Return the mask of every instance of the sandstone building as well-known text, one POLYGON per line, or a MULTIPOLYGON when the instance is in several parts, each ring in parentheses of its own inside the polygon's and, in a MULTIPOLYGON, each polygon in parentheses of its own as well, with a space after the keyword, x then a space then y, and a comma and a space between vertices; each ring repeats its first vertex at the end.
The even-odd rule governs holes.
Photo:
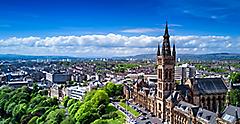
MULTIPOLYGON (((227 88, 224 82, 221 78, 194 78, 188 79, 185 83, 176 84, 174 79, 175 75, 176 53, 175 43, 171 50, 170 37, 168 30, 168 26, 166 23, 165 32, 163 36, 163 41, 160 50, 160 46, 158 43, 157 56, 157 75, 145 75, 139 76, 137 80, 134 80, 132 84, 127 83, 124 88, 124 92, 127 99, 131 99, 134 103, 138 103, 140 105, 144 107, 154 115, 160 118, 164 122, 175 124, 201 124, 228 123, 233 123, 233 122, 223 117, 223 113, 220 113, 220 110, 223 110, 227 92, 227 88)), ((230 113, 236 113, 233 117, 233 115, 229 116, 235 118, 234 123, 238 124, 239 124, 239 112, 232 112, 232 109, 230 113)), ((227 111, 227 108, 224 109, 227 111)))

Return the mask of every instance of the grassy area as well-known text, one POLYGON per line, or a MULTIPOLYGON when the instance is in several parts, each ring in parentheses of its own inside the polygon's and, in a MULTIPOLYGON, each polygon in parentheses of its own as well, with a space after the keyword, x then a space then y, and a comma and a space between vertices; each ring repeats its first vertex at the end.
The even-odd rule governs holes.
POLYGON ((110 104, 109 104, 107 108, 106 109, 106 113, 115 112, 119 115, 118 116, 116 119, 107 119, 108 124, 121 124, 125 123, 126 119, 126 116, 120 111, 110 104))
POLYGON ((122 102, 120 102, 119 105, 121 106, 131 113, 136 117, 140 116, 140 113, 133 109, 133 108, 122 102))

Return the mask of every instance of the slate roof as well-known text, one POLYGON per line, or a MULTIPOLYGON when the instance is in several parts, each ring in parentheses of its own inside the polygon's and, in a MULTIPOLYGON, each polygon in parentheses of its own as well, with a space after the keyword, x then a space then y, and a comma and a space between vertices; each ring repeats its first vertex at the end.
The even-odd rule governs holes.
POLYGON ((192 100, 191 94, 191 90, 188 85, 180 84, 181 85, 176 85, 176 91, 179 91, 182 96, 183 98, 184 96, 184 100, 187 96, 188 100, 192 100))
POLYGON ((225 84, 221 78, 195 78, 195 81, 194 90, 198 91, 201 94, 210 94, 225 93, 227 92, 227 88, 225 84))
POLYGON ((210 124, 216 124, 217 122, 216 123, 217 114, 208 110, 200 108, 197 113, 197 118, 198 118, 205 121, 206 122, 208 122, 210 124))
POLYGON ((183 112, 187 113, 188 115, 189 111, 188 109, 191 109, 193 113, 194 116, 196 116, 198 111, 199 107, 192 104, 188 103, 184 101, 181 101, 174 107, 182 111, 183 112))
POLYGON ((217 116, 216 113, 210 111, 205 109, 199 108, 199 107, 189 103, 182 101, 181 101, 174 107, 181 111, 187 114, 189 114, 189 111, 190 109, 194 117, 196 117, 201 120, 206 122, 207 123, 212 124, 216 124, 216 120, 217 116))
POLYGON ((235 106, 230 105, 226 107, 222 114, 222 118, 221 116, 222 119, 231 123, 235 122, 237 119, 240 120, 240 107, 237 107, 235 106))
POLYGON ((171 93, 167 99, 169 101, 171 101, 175 104, 180 97, 181 97, 179 92, 177 91, 175 91, 171 93))

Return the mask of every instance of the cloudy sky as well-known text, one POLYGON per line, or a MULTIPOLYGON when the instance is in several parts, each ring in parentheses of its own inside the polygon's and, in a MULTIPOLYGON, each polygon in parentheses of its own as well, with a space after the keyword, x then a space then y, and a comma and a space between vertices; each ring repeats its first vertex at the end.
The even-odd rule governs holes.
POLYGON ((170 30, 171 42, 176 42, 177 53, 181 54, 190 53, 198 54, 223 52, 240 53, 240 0, 146 0, 37 0, 2 0, 0 6, 0 53, 36 55, 62 55, 86 57, 100 57, 121 56, 152 53, 156 53, 156 47, 157 43, 162 41, 162 37, 164 30, 165 21, 168 20, 170 30))

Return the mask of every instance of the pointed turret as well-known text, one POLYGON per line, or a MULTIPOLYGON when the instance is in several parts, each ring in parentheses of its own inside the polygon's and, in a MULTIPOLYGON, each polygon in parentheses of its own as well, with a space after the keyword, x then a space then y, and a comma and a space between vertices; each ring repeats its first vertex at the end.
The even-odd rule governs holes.
POLYGON ((176 60, 176 50, 175 45, 175 41, 174 41, 172 54, 176 60))
POLYGON ((170 42, 169 39, 170 36, 168 32, 168 25, 166 21, 166 23, 165 32, 163 36, 164 40, 163 38, 162 51, 163 56, 171 56, 170 42))
POLYGON ((161 52, 160 54, 160 46, 158 42, 158 45, 157 56, 160 56, 161 52))

